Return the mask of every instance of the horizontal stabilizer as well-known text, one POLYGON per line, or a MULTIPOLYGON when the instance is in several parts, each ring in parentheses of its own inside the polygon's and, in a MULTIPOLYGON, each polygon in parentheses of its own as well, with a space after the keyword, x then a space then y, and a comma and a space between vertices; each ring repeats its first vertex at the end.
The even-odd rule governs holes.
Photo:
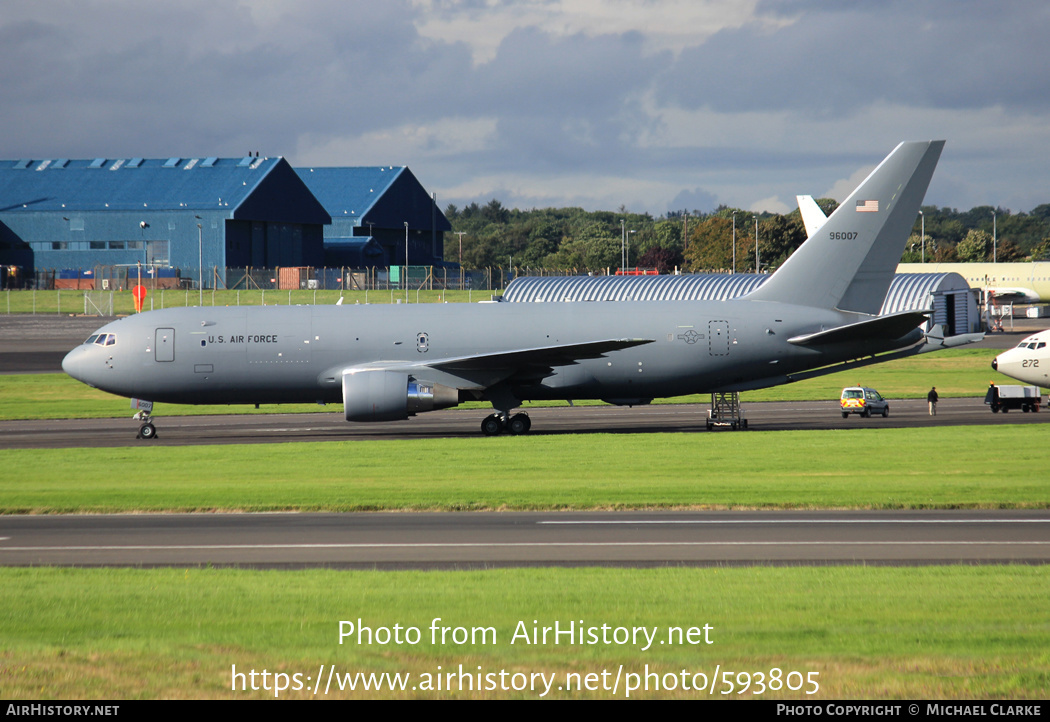
POLYGON ((926 317, 933 311, 921 312, 909 311, 878 317, 820 332, 793 337, 787 341, 792 344, 804 346, 817 346, 842 343, 852 343, 875 339, 893 340, 904 336, 926 322, 926 317))
POLYGON ((925 336, 925 344, 919 349, 918 353, 925 353, 933 351, 961 346, 980 341, 984 338, 985 334, 982 332, 977 333, 961 334, 953 336, 944 336, 942 325, 938 324, 933 327, 925 336))

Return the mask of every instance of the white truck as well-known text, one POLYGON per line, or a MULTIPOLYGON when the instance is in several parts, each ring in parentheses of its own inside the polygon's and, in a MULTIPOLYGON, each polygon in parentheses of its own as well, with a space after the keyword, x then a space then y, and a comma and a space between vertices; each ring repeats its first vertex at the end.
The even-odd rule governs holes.
POLYGON ((993 413, 1001 412, 1006 413, 1011 409, 1020 409, 1024 412, 1038 412, 1042 402, 1040 388, 1036 386, 1008 385, 999 385, 991 384, 986 394, 985 403, 990 406, 993 413))

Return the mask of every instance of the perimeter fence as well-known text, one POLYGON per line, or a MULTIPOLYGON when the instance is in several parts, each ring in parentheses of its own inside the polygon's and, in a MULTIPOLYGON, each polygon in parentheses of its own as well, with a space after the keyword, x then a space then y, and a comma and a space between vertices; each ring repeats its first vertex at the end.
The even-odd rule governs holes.
POLYGON ((186 268, 140 266, 99 266, 89 269, 39 269, 28 283, 4 288, 0 297, 0 314, 59 314, 120 315, 135 312, 132 290, 141 285, 146 292, 143 310, 188 306, 271 305, 296 305, 341 303, 431 303, 487 300, 502 292, 513 279, 520 276, 618 275, 618 269, 555 269, 523 266, 465 269, 431 266, 343 268, 186 268))
MULTIPOLYGON (((194 267, 163 267, 142 264, 127 266, 100 266, 72 269, 39 269, 23 282, 6 284, 4 288, 16 289, 121 291, 141 285, 150 290, 362 290, 388 290, 395 289, 500 291, 517 276, 560 276, 620 274, 619 269, 556 269, 526 266, 495 267, 478 269, 447 268, 438 266, 306 267, 213 267, 201 269, 194 267)), ((646 271, 630 269, 629 275, 642 274, 646 271)))

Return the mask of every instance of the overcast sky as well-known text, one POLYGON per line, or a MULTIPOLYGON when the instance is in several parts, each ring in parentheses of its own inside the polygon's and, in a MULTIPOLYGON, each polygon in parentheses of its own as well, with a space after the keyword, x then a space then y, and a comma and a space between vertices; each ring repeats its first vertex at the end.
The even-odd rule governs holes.
POLYGON ((569 205, 659 213, 680 209, 711 210, 721 203, 756 210, 788 211, 799 192, 842 199, 900 140, 945 138, 948 142, 925 202, 964 209, 985 204, 1026 211, 1050 199, 1050 2, 968 0, 374 0, 34 0, 0 0, 0 159, 56 158, 283 155, 295 166, 407 165, 442 206, 498 198, 504 205, 525 208, 569 205))

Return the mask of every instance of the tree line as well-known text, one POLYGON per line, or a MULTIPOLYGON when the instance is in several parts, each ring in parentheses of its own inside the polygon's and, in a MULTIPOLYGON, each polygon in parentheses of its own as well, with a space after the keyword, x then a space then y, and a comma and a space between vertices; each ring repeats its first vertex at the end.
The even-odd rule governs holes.
MULTIPOLYGON (((777 267, 807 238, 799 210, 787 214, 761 213, 721 206, 712 212, 676 211, 659 217, 631 212, 622 207, 617 211, 586 211, 581 208, 507 209, 496 198, 483 205, 472 203, 462 208, 451 204, 444 209, 453 231, 445 236, 445 261, 460 262, 467 269, 502 267, 567 270, 579 272, 616 272, 626 248, 626 266, 670 272, 677 268, 687 272, 730 272, 737 272, 771 271, 777 267), (756 255, 756 221, 758 246, 756 255)), ((1050 260, 1050 204, 1043 204, 1026 213, 982 205, 964 212, 950 207, 924 206, 916 220, 902 262, 961 262, 1050 260), (922 237, 922 218, 925 222, 925 243, 922 237)), ((816 200, 827 215, 838 206, 833 199, 816 200)))

